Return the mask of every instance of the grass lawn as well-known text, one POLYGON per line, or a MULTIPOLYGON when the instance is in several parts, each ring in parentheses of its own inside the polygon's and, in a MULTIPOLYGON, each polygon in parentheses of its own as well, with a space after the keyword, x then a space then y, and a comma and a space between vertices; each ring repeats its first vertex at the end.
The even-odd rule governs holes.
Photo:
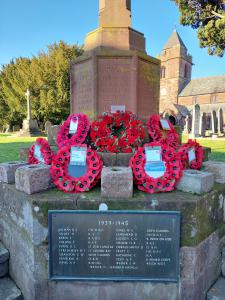
MULTIPOLYGON (((0 134, 0 163, 9 161, 18 160, 19 158, 19 149, 25 147, 29 147, 36 139, 36 137, 29 138, 19 137, 13 137, 12 135, 8 134, 0 134)), ((224 161, 225 163, 225 139, 199 139, 197 140, 202 146, 209 147, 212 149, 211 160, 224 161)), ((187 136, 183 136, 182 143, 186 142, 188 138, 187 136)))
POLYGON ((14 161, 19 159, 19 150, 24 147, 29 147, 36 139, 36 137, 13 137, 12 135, 8 134, 0 134, 0 163, 3 162, 14 161))

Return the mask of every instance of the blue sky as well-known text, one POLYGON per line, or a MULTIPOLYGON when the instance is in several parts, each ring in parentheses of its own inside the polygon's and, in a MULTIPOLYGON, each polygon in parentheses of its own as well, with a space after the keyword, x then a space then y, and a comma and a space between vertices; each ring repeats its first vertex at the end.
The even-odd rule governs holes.
MULTIPOLYGON (((46 45, 62 40, 70 44, 75 43, 83 44, 86 33, 98 27, 98 0, 8 0, 6 1, 0 0, 0 65, 8 63, 13 58, 21 56, 25 57, 35 55, 41 50, 46 50, 46 45)), ((145 34, 148 54, 155 56, 160 53, 163 46, 173 31, 176 24, 178 31, 193 58, 195 65, 193 68, 193 78, 198 77, 204 77, 225 74, 225 58, 212 57, 208 55, 206 49, 199 49, 196 33, 192 28, 179 26, 179 13, 177 7, 169 0, 132 0, 132 27, 145 34)))

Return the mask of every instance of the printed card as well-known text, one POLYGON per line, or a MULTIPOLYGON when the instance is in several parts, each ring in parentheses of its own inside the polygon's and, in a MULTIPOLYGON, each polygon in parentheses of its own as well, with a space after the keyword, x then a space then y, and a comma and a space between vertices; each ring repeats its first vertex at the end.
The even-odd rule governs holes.
POLYGON ((160 146, 154 147, 145 147, 146 157, 146 162, 158 162, 162 161, 161 148, 160 146))
POLYGON ((121 112, 125 112, 126 110, 126 109, 125 105, 112 105, 111 108, 111 113, 121 112))
POLYGON ((168 120, 164 119, 161 119, 160 122, 163 130, 171 130, 169 124, 168 120))
POLYGON ((195 161, 196 157, 194 148, 192 148, 188 151, 188 155, 189 163, 191 163, 194 159, 195 161))
POLYGON ((165 168, 165 163, 161 161, 157 162, 154 162, 146 163, 145 167, 145 171, 149 176, 153 178, 157 178, 161 177, 165 173, 166 167, 165 168))
POLYGON ((34 152, 34 156, 39 162, 44 163, 45 163, 43 156, 41 152, 40 147, 39 145, 35 144, 34 152))
POLYGON ((72 119, 70 123, 69 134, 75 134, 77 132, 78 124, 78 120, 74 121, 72 119))
POLYGON ((87 148, 85 147, 81 147, 73 146, 75 147, 71 147, 70 164, 73 165, 85 166, 86 164, 86 158, 87 148))

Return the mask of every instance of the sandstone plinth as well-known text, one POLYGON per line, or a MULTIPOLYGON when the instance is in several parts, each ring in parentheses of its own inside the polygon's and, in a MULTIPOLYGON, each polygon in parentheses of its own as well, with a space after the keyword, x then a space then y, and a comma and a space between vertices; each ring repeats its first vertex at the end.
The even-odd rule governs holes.
POLYGON ((2 181, 6 183, 10 183, 10 184, 15 182, 15 173, 18 167, 24 166, 28 164, 27 162, 23 161, 16 161, 14 162, 9 162, 0 164, 0 181, 2 181))

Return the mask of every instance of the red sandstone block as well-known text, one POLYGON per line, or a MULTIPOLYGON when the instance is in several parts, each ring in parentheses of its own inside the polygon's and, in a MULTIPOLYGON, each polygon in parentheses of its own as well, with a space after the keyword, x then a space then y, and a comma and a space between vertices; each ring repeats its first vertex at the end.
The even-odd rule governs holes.
POLYGON ((50 170, 50 166, 40 164, 38 165, 30 165, 18 168, 16 171, 15 176, 15 185, 16 189, 26 193, 29 194, 38 193, 38 192, 50 189, 53 185, 50 175, 49 168, 50 170))
POLYGON ((103 197, 120 198, 131 198, 133 195, 133 176, 132 171, 130 167, 105 167, 102 172, 101 183, 101 194, 103 197))
POLYGON ((2 181, 10 184, 15 182, 15 173, 18 167, 24 166, 28 164, 27 163, 23 161, 16 161, 14 162, 9 162, 0 164, 0 181, 2 181))

